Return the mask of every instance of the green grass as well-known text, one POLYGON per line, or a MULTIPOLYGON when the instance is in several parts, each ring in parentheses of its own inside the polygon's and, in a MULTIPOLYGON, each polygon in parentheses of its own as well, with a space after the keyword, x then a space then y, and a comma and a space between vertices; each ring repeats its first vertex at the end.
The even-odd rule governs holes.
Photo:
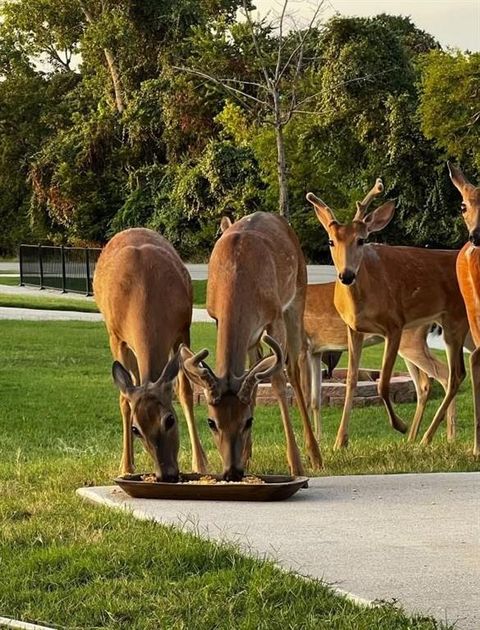
MULTIPOLYGON (((80 298, 69 298, 57 297, 51 294, 46 295, 39 291, 30 295, 13 295, 1 293, 1 285, 18 286, 19 282, 18 277, 10 278, 0 277, 0 306, 7 307, 62 310, 67 310, 85 312, 98 312, 98 308, 94 302, 80 298)), ((204 307, 206 299, 206 280, 193 280, 194 302, 194 306, 199 307, 204 307)))
MULTIPOLYGON (((85 484, 108 484, 118 469, 121 435, 117 396, 110 377, 111 358, 103 325, 75 322, 0 322, 0 341, 4 369, 0 371, 2 402, 0 409, 0 612, 5 616, 46 623, 61 628, 146 630, 159 628, 198 629, 318 629, 359 630, 432 629, 439 626, 429 619, 408 618, 391 606, 363 610, 337 595, 318 581, 306 581, 278 569, 274 565, 242 556, 233 547, 215 545, 169 528, 136 520, 127 515, 84 503, 75 494, 75 489, 85 484)), ((337 455, 325 447, 326 474, 404 470, 464 470, 476 468, 467 452, 471 436, 466 423, 471 414, 467 392, 462 393, 460 439, 455 446, 447 445, 442 435, 430 449, 410 448, 386 426, 385 414, 378 408, 353 412, 350 449, 337 455)), ((257 408, 253 472, 286 472, 284 441, 276 408, 257 408)), ((213 347, 216 329, 210 324, 195 324, 192 347, 213 347)), ((197 417, 213 468, 220 465, 206 426, 205 408, 197 408, 197 417)), ((326 444, 331 445, 340 412, 332 409, 325 412, 326 444)), ((183 424, 181 468, 189 469, 189 449, 183 424)), ((147 457, 137 452, 138 469, 150 469, 147 457)), ((378 347, 367 351, 369 363, 378 358, 378 347)), ((400 405, 406 418, 413 406, 400 405)))
POLYGON ((11 277, 0 277, 0 285, 19 286, 19 276, 17 275, 11 275, 11 277))
POLYGON ((0 288, 0 306, 4 307, 27 308, 45 310, 77 311, 82 312, 99 312, 95 302, 89 300, 78 298, 67 299, 50 295, 21 295, 2 294, 0 288))

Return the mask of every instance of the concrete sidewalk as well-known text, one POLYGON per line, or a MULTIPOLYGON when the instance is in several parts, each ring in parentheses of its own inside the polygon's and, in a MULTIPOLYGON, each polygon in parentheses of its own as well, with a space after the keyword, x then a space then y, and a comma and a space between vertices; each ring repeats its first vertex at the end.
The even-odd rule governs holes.
MULTIPOLYGON (((39 309, 8 307, 0 307, 0 320, 46 321, 81 321, 96 322, 103 321, 103 317, 100 313, 73 311, 39 309)), ((199 322, 212 323, 213 321, 206 310, 193 308, 193 322, 199 322)))
MULTIPOLYGON (((335 280, 335 267, 328 265, 307 265, 308 281, 311 283, 318 283, 327 282, 335 280)), ((208 264, 188 264, 187 262, 186 266, 193 280, 200 280, 208 278, 208 264)), ((0 262, 0 273, 4 271, 15 272, 19 275, 19 264, 16 262, 0 262)))
POLYGON ((328 477, 311 479, 309 488, 301 491, 290 500, 277 503, 191 502, 132 499, 119 489, 112 487, 80 488, 78 494, 91 501, 116 508, 130 510, 135 517, 175 525, 205 538, 238 544, 244 552, 271 558, 283 567, 307 576, 319 578, 340 589, 367 600, 397 600, 409 612, 430 615, 442 621, 457 622, 457 630, 477 630, 480 626, 480 473, 443 473, 437 474, 328 477))

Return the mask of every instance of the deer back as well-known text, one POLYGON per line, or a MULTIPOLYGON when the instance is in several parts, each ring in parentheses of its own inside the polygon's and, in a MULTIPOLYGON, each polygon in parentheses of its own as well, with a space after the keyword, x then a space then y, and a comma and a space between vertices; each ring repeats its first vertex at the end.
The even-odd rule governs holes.
POLYGON ((218 374, 231 370, 243 370, 248 349, 257 343, 263 330, 283 312, 294 299, 304 299, 306 284, 306 267, 297 237, 286 221, 276 215, 258 211, 234 223, 217 241, 210 257, 208 274, 207 303, 208 312, 218 322, 217 361, 216 370, 218 374))
POLYGON ((156 380, 168 359, 168 355, 180 332, 190 326, 192 313, 192 289, 190 277, 183 263, 171 244, 158 233, 142 228, 134 228, 122 232, 113 237, 103 250, 96 267, 94 279, 94 295, 100 310, 104 316, 108 331, 126 343, 134 352, 140 365, 144 360, 151 366, 155 365, 154 373, 147 375, 150 381, 156 380))

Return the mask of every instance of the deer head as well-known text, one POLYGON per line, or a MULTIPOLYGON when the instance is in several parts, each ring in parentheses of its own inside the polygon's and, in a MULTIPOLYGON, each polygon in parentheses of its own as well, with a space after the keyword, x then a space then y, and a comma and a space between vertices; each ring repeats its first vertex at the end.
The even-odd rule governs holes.
POLYGON ((120 362, 114 361, 112 368, 112 373, 114 381, 131 406, 131 426, 133 434, 140 439, 144 448, 151 456, 154 462, 156 478, 160 481, 178 481, 179 472, 178 465, 179 436, 177 419, 172 402, 172 384, 178 373, 180 360, 178 351, 166 365, 159 379, 155 382, 149 382, 139 386, 135 386, 129 373, 120 362))
POLYGON ((273 349, 274 354, 260 360, 241 377, 227 377, 220 379, 204 361, 209 351, 205 349, 195 354, 187 346, 182 346, 180 351, 184 369, 190 380, 203 388, 208 407, 208 423, 223 463, 223 475, 225 480, 240 480, 244 473, 245 451, 252 431, 254 399, 258 383, 270 376, 283 367, 283 354, 280 346, 273 338, 264 333, 262 340, 273 349))
POLYGON ((469 232, 469 239, 473 246, 480 247, 480 188, 473 185, 467 180, 460 168, 455 166, 447 161, 447 164, 451 180, 462 196, 461 210, 467 227, 469 232))
POLYGON ((361 202, 357 202, 357 210, 353 220, 350 224, 339 224, 332 210, 320 199, 312 193, 307 193, 307 199, 314 207, 318 219, 328 234, 330 250, 338 274, 338 278, 344 285, 351 285, 355 282, 363 257, 363 246, 370 233, 380 231, 389 223, 393 216, 396 204, 392 201, 387 202, 369 214, 366 214, 368 207, 376 196, 383 192, 383 185, 381 180, 377 179, 374 186, 361 202))

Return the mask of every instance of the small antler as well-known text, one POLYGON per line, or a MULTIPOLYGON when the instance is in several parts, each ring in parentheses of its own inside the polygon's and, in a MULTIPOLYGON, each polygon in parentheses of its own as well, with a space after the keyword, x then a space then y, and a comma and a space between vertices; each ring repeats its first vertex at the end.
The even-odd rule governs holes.
POLYGON ((243 381, 237 396, 242 403, 247 404, 251 402, 255 388, 259 382, 269 377, 282 367, 283 363, 283 353, 281 348, 277 341, 264 332, 262 336, 262 341, 272 348, 274 354, 262 359, 250 369, 243 379, 243 381))
POLYGON ((353 221, 361 221, 365 216, 367 210, 370 205, 376 196, 382 193, 384 190, 383 181, 378 177, 375 184, 362 201, 362 202, 356 202, 357 210, 353 221))
POLYGON ((206 389, 209 394, 209 402, 216 404, 219 400, 221 396, 221 389, 219 380, 212 370, 203 360, 209 355, 208 349, 204 349, 195 354, 186 346, 182 345, 179 349, 183 367, 188 377, 194 382, 206 389))

